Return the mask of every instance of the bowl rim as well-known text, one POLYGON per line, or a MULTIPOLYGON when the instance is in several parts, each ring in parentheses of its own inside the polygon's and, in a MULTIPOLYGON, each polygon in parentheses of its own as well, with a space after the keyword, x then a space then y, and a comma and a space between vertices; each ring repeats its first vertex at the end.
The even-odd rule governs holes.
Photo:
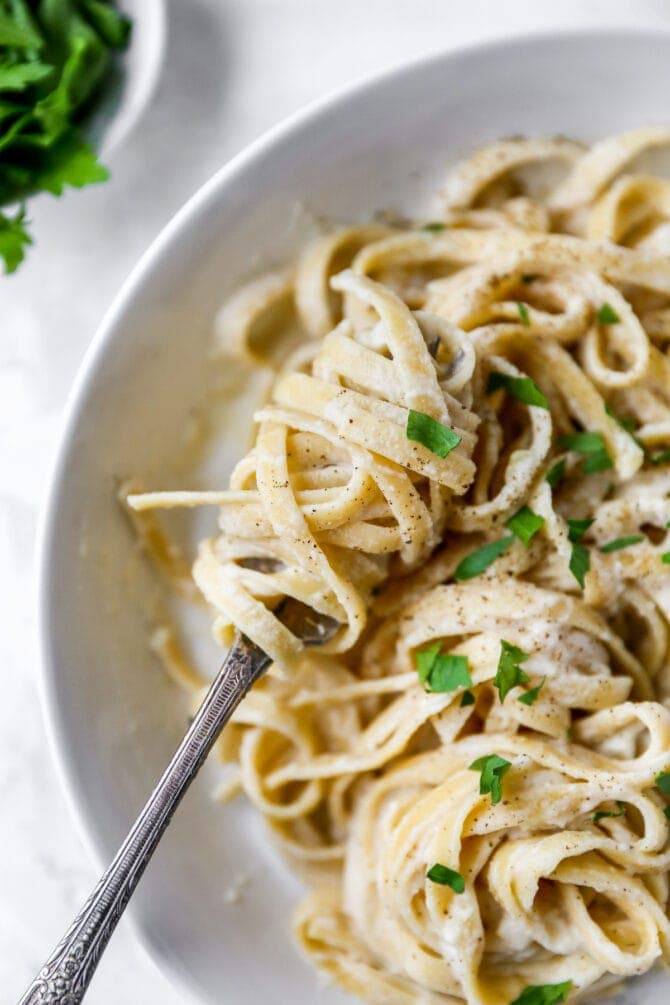
MULTIPOLYGON (((219 196, 229 183, 279 143, 306 125, 317 122, 323 114, 356 100, 363 92, 382 88, 392 80, 419 73, 450 59, 478 57, 517 46, 560 44, 564 46, 588 38, 607 43, 633 38, 655 42, 662 36, 670 43, 670 23, 661 22, 651 14, 643 25, 616 23, 606 26, 551 27, 503 35, 442 49, 397 62, 372 74, 364 74, 314 99, 262 133, 213 173, 185 202, 151 242, 131 270, 103 316, 83 356, 66 400, 58 443, 48 477, 48 488, 40 515, 36 545, 37 567, 38 692, 48 746, 75 830, 93 864, 102 870, 108 863, 96 834, 82 791, 78 787, 71 766, 73 755, 62 713, 57 683, 59 672, 51 641, 50 618, 53 551, 59 519, 57 505, 65 483, 70 450, 85 397, 86 389, 119 333, 118 329, 138 293, 194 216, 219 196)), ((138 921, 131 903, 125 917, 133 936, 154 969, 193 1004, 203 1002, 177 963, 138 921)))
MULTIPOLYGON (((110 116, 109 121, 102 129, 98 147, 100 155, 106 159, 115 158, 130 140, 147 112, 158 88, 165 60, 169 29, 166 0, 141 0, 137 8, 125 2, 120 3, 121 10, 131 17, 134 27, 140 20, 136 10, 141 10, 142 33, 151 43, 144 53, 145 59, 128 99, 110 116)), ((125 51, 120 54, 122 61, 127 55, 125 51)), ((133 42, 131 34, 131 47, 133 42)))

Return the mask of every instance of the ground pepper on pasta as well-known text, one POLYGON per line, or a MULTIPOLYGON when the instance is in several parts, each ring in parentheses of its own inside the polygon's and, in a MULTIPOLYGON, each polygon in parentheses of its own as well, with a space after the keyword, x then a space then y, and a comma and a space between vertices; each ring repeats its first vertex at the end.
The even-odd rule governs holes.
MULTIPOLYGON (((512 139, 479 150, 449 173, 437 217, 412 226, 352 225, 320 236, 292 266, 244 286, 221 310, 217 325, 218 350, 273 371, 271 395, 256 416, 257 439, 222 491, 130 493, 125 500, 146 548, 186 594, 191 589, 182 559, 161 532, 157 510, 177 506, 219 506, 219 534, 201 545, 192 578, 213 611, 215 636, 225 645, 236 627, 270 653, 275 665, 238 708, 218 745, 222 759, 238 767, 222 794, 246 793, 310 888, 293 921, 297 943, 317 967, 370 1005, 538 1005, 595 995, 670 958, 670 181, 644 171, 639 158, 670 144, 670 130, 648 127, 585 146, 566 139, 512 139), (286 596, 304 601, 342 626, 322 650, 307 650, 274 615, 286 596), (296 319, 300 336, 285 353, 279 335, 287 315, 296 319)), ((205 681, 185 660, 173 628, 162 626, 153 643, 177 681, 196 693, 205 681)))

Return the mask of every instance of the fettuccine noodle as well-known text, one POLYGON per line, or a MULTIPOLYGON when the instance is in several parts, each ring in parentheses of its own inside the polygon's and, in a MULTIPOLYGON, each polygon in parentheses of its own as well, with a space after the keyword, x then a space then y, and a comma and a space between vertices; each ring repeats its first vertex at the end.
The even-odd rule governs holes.
MULTIPOLYGON (((302 870, 311 889, 295 916, 296 940, 313 962, 343 987, 373 1005, 546 1005, 594 994, 670 959, 670 273, 670 181, 635 169, 639 155, 670 144, 670 130, 647 127, 587 147, 569 140, 511 139, 480 150, 453 170, 441 193, 441 213, 427 224, 349 226, 316 239, 293 266, 250 283, 223 308, 217 322, 217 349, 274 372, 269 400, 256 414, 256 441, 221 491, 130 494, 127 501, 143 540, 185 595, 190 589, 183 558, 163 535, 155 509, 212 504, 220 509, 218 536, 202 543, 193 570, 194 582, 215 613, 214 634, 225 646, 239 629, 271 655, 274 667, 241 704, 220 742, 221 757, 237 766, 221 795, 243 791, 261 811, 290 860, 302 870), (325 646, 310 650, 280 621, 279 604, 294 597, 340 626, 325 646)), ((153 643, 175 679, 198 695, 205 679, 188 665, 173 628, 162 626, 153 643)))

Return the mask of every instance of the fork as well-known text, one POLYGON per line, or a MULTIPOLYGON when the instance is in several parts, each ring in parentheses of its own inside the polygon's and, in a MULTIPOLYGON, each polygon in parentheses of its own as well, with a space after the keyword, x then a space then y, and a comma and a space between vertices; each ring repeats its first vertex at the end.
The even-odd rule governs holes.
MULTIPOLYGON (((76 1005, 83 1000, 98 962, 125 908, 184 794, 211 750, 222 729, 242 699, 271 663, 271 659, 256 644, 238 632, 234 642, 181 743, 113 860, 74 921, 17 1005, 76 1005)), ((281 622, 308 646, 320 645, 332 638, 340 627, 339 623, 292 598, 287 598, 276 612, 281 622)))

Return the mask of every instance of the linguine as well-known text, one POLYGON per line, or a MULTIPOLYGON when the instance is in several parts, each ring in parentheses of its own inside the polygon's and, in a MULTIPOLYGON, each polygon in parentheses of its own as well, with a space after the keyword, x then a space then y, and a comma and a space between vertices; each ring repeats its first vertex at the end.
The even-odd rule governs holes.
MULTIPOLYGON (((288 857, 303 869, 311 891, 296 913, 295 937, 313 962, 346 989, 375 1005, 543 1005, 593 994, 669 958, 670 948, 670 382, 670 181, 633 169, 639 155, 670 142, 669 130, 645 127, 585 148, 569 140, 513 139, 484 148, 453 170, 443 190, 440 219, 423 226, 354 225, 320 237, 305 250, 296 266, 251 282, 224 307, 216 323, 219 349, 274 372, 269 400, 256 414, 256 444, 235 468, 226 491, 131 494, 126 500, 147 546, 187 593, 188 579, 153 515, 155 509, 209 504, 220 507, 219 534, 201 545, 192 575, 215 614, 215 635, 225 646, 237 627, 272 656, 275 665, 240 705, 220 742, 221 756, 238 767, 223 795, 243 790, 263 814, 288 857), (335 637, 318 650, 306 650, 272 612, 289 595, 339 623, 335 637)), ((202 685, 168 626, 160 628, 154 644, 172 673, 190 690, 202 685)))

